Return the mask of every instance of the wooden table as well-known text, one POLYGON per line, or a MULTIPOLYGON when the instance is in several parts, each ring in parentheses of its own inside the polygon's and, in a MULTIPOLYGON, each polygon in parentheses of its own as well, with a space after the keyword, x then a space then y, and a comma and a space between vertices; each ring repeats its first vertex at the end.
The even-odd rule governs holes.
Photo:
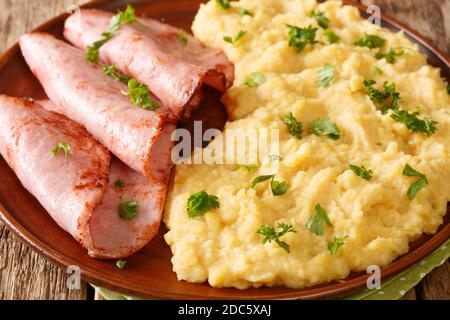
MULTIPOLYGON (((0 299, 78 299, 83 300, 95 298, 94 290, 84 282, 79 290, 69 290, 66 286, 67 275, 66 271, 52 264, 32 251, 0 222, 0 299)), ((444 51, 450 52, 450 0, 362 0, 363 4, 373 3, 379 5, 383 13, 390 14, 413 28, 429 38, 444 51)), ((0 0, 0 53, 12 45, 20 35, 32 29, 55 15, 68 9, 71 5, 86 2, 85 0, 0 0)), ((445 299, 450 300, 450 264, 448 260, 444 265, 436 269, 424 278, 418 286, 406 294, 404 299, 445 299)))

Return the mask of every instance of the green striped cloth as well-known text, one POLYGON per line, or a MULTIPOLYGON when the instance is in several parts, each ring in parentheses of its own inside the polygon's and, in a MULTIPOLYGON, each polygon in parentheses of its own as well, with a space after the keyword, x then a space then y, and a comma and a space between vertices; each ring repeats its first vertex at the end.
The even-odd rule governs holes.
MULTIPOLYGON (((399 299, 409 290, 416 286, 421 280, 424 277, 435 268, 445 263, 450 256, 450 239, 449 239, 435 251, 408 269, 393 276, 385 281, 382 281, 381 288, 372 290, 366 289, 359 292, 343 298, 345 300, 394 300, 399 299)), ((99 294, 106 300, 138 300, 142 298, 118 293, 99 287, 92 285, 99 294)))

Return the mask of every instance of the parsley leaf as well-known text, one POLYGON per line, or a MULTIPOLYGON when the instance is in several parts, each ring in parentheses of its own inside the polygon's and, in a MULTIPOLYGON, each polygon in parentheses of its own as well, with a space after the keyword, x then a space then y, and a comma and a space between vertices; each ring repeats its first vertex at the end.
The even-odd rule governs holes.
POLYGON ((404 50, 400 48, 395 48, 397 49, 391 48, 390 49, 387 53, 383 53, 379 52, 375 55, 376 59, 378 59, 379 60, 384 58, 386 61, 387 62, 391 64, 395 63, 397 57, 398 57, 404 54, 404 50))
POLYGON ((236 46, 236 43, 249 32, 245 31, 247 30, 240 30, 236 36, 235 35, 234 39, 230 36, 224 36, 223 39, 224 41, 233 45, 234 46, 236 46))
POLYGON ((386 114, 389 109, 395 110, 398 109, 398 105, 401 99, 400 94, 396 91, 395 84, 393 83, 384 82, 382 90, 379 90, 373 87, 377 82, 373 80, 364 80, 363 84, 368 92, 370 98, 373 102, 378 104, 381 106, 381 110, 382 114, 386 114))
POLYGON ((363 166, 359 167, 355 165, 350 164, 349 167, 356 175, 366 180, 370 181, 372 177, 373 171, 369 169, 367 169, 363 166))
POLYGON ((185 35, 183 30, 179 30, 178 36, 179 40, 183 45, 187 45, 188 41, 187 37, 185 35))
POLYGON ((317 80, 321 86, 325 87, 329 87, 334 81, 335 80, 334 71, 334 65, 328 63, 324 65, 323 69, 319 70, 317 74, 317 80))
POLYGON ((318 23, 321 28, 326 29, 328 28, 330 20, 325 16, 325 12, 324 12, 320 10, 314 10, 311 15, 311 17, 314 17, 318 23))
POLYGON ((283 157, 277 154, 273 154, 269 156, 269 158, 270 162, 281 161, 283 160, 283 157))
POLYGON ((124 76, 119 74, 116 70, 116 65, 114 64, 110 65, 104 65, 103 67, 103 71, 105 75, 110 77, 114 79, 122 82, 126 84, 127 84, 131 77, 124 76))
POLYGON ((338 250, 345 244, 348 238, 349 237, 345 236, 343 237, 334 237, 332 242, 328 243, 328 249, 331 255, 335 255, 338 250))
POLYGON ((272 193, 274 196, 278 196, 282 195, 286 193, 289 186, 286 182, 282 182, 276 181, 274 179, 275 175, 263 175, 257 177, 252 180, 252 188, 254 188, 256 184, 266 181, 271 180, 271 189, 272 193))
POLYGON ((303 126, 301 122, 300 122, 293 116, 292 112, 290 112, 284 117, 284 122, 288 129, 288 132, 293 136, 301 140, 303 131, 303 126))
POLYGON ((117 179, 114 183, 114 185, 118 188, 123 188, 125 184, 125 182, 121 179, 117 179))
POLYGON ((429 119, 419 119, 418 116, 421 113, 418 111, 411 113, 406 110, 396 110, 398 109, 392 111, 391 118, 398 122, 405 124, 407 128, 413 132, 423 132, 429 137, 435 133, 437 129, 436 126, 439 122, 429 119))
POLYGON ((324 229, 325 225, 331 227, 332 225, 327 213, 320 205, 318 202, 315 206, 315 213, 311 216, 306 225, 306 226, 309 230, 317 235, 318 235, 322 236, 324 233, 324 229))
POLYGON ((379 66, 374 66, 373 69, 373 73, 379 75, 381 75, 383 73, 381 69, 382 68, 377 67, 379 66))
POLYGON ((125 265, 128 263, 126 262, 128 261, 124 260, 118 259, 120 260, 117 260, 115 264, 118 267, 116 268, 123 269, 124 269, 125 265))
POLYGON ((378 36, 365 33, 364 32, 364 37, 355 42, 354 45, 362 47, 367 47, 372 49, 375 48, 379 48, 383 47, 386 41, 386 40, 378 36))
POLYGON ((312 27, 311 25, 303 28, 290 25, 286 25, 289 29, 288 34, 290 38, 289 42, 289 46, 295 47, 297 52, 301 52, 305 48, 307 44, 314 44, 318 42, 315 39, 317 28, 312 27))
POLYGON ((248 15, 249 16, 253 16, 253 12, 252 12, 249 10, 242 7, 235 7, 239 10, 239 14, 242 16, 248 15))
POLYGON ((135 79, 131 78, 128 82, 128 91, 122 93, 125 95, 130 97, 130 102, 134 105, 138 107, 146 110, 150 109, 151 110, 156 110, 162 107, 156 101, 150 98, 150 93, 146 84, 140 83, 135 79))
POLYGON ((188 198, 187 205, 187 212, 189 217, 193 219, 198 219, 202 217, 207 212, 216 208, 220 208, 220 204, 217 196, 213 195, 209 195, 205 190, 193 194, 188 198))
POLYGON ((266 82, 266 77, 263 73, 259 72, 252 72, 248 77, 245 83, 246 86, 251 87, 257 87, 266 82))
POLYGON ((403 175, 411 177, 420 177, 417 181, 410 185, 410 186, 407 191, 407 195, 410 200, 414 199, 414 198, 418 191, 424 187, 428 184, 428 182, 425 175, 415 170, 408 164, 406 164, 402 172, 403 175))
POLYGON ((230 2, 229 0, 216 0, 216 3, 223 9, 229 9, 231 7, 230 2))
POLYGON ((138 202, 134 201, 122 201, 119 205, 119 213, 121 218, 125 220, 130 220, 136 217, 138 213, 138 202))
POLYGON ((99 50, 106 42, 110 40, 119 29, 121 25, 136 22, 135 13, 135 9, 131 5, 127 5, 126 9, 123 11, 119 11, 116 15, 112 17, 109 28, 106 32, 102 33, 103 38, 95 42, 91 45, 87 47, 87 50, 85 55, 86 59, 93 62, 97 62, 99 58, 99 50))
POLYGON ((60 149, 63 152, 65 157, 73 155, 72 154, 70 145, 66 142, 63 141, 58 143, 52 148, 51 153, 53 156, 57 156, 57 155, 60 149))
POLYGON ((275 227, 267 225, 263 225, 257 230, 257 234, 259 234, 263 236, 263 244, 274 241, 282 248, 287 252, 289 253, 290 251, 290 246, 285 242, 279 239, 288 232, 296 233, 296 231, 291 224, 279 223, 277 227, 281 229, 281 231, 276 231, 275 227))
POLYGON ((329 43, 332 44, 333 44, 340 40, 340 37, 335 33, 331 30, 329 29, 325 29, 324 32, 325 37, 327 37, 329 43))
POLYGON ((331 139, 336 140, 340 139, 340 131, 334 122, 333 123, 329 117, 323 117, 325 118, 320 118, 313 121, 311 126, 311 130, 313 134, 320 136, 324 135, 328 135, 331 139))

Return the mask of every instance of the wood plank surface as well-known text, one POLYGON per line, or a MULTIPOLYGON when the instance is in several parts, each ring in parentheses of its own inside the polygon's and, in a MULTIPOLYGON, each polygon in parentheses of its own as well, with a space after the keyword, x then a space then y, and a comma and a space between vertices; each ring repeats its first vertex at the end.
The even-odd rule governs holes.
MULTIPOLYGON (((29 249, 0 222, 0 299, 88 299, 87 285, 83 282, 79 290, 69 290, 66 285, 67 277, 66 271, 55 266, 29 249)), ((371 3, 379 5, 383 13, 391 15, 416 30, 430 39, 444 51, 450 52, 450 0, 360 0, 365 4, 371 3)), ((59 13, 64 11, 72 5, 82 3, 86 0, 0 0, 0 52, 2 52, 16 41, 19 36, 59 13)), ((408 300, 423 299, 443 299, 450 300, 450 264, 448 260, 444 265, 436 269, 428 275, 424 279, 416 288, 407 292, 403 298, 408 300)))

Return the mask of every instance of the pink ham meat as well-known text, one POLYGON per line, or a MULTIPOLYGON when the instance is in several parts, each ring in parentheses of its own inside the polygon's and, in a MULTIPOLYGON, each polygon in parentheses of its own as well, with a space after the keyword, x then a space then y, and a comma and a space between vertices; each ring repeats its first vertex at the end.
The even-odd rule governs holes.
POLYGON ((59 111, 69 118, 81 124, 99 141, 128 166, 144 175, 153 181, 166 181, 171 167, 170 153, 172 144, 170 138, 175 125, 167 121, 167 112, 162 108, 155 111, 141 109, 131 104, 128 97, 121 92, 127 91, 127 85, 105 76, 100 67, 93 63, 86 61, 82 51, 45 33, 32 33, 24 35, 20 38, 20 46, 24 57, 30 68, 42 84, 48 96, 58 107, 59 111))
POLYGON ((57 223, 61 227, 68 232, 86 248, 91 256, 102 258, 122 258, 130 255, 149 242, 156 234, 161 218, 166 190, 166 185, 161 183, 149 183, 146 178, 128 167, 116 158, 111 159, 109 151, 89 135, 83 127, 63 116, 45 110, 37 104, 16 98, 0 95, 0 152, 10 166, 15 172, 25 188, 34 195, 57 223), (138 201, 138 215, 132 220, 121 220, 118 209, 120 201, 138 201), (52 148, 58 143, 64 141, 71 146, 72 155, 67 157, 61 152, 56 156, 51 155, 52 148), (118 188, 113 184, 119 178, 125 183, 123 188, 118 188))
MULTIPOLYGON (((138 18, 139 23, 122 25, 116 35, 103 46, 100 51, 100 59, 105 63, 110 64, 115 63, 118 70, 135 78, 139 81, 147 84, 151 91, 162 101, 165 106, 169 107, 177 118, 188 118, 193 108, 198 104, 200 91, 202 84, 206 84, 223 92, 231 85, 234 79, 234 68, 222 51, 207 47, 191 35, 184 33, 188 41, 185 45, 179 39, 180 30, 172 26, 147 18, 138 18)), ((92 9, 86 9, 74 14, 66 20, 64 34, 66 38, 76 46, 83 49, 102 38, 102 33, 108 29, 113 13, 92 9)))

